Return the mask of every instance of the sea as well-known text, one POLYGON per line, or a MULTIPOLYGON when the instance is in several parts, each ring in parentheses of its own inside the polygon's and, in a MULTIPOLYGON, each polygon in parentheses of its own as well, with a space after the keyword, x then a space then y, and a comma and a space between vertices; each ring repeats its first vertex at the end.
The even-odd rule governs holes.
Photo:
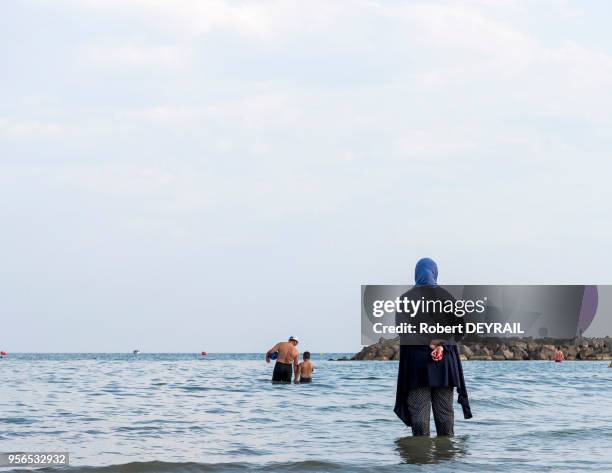
POLYGON ((70 466, 31 469, 0 468, 0 472, 11 471, 118 473, 277 472, 467 472, 612 471, 612 371, 607 362, 585 361, 551 362, 547 361, 463 362, 474 418, 464 421, 459 404, 455 404, 455 437, 436 438, 432 420, 432 438, 414 438, 393 412, 398 364, 391 361, 330 361, 350 354, 332 353, 312 354, 316 368, 312 385, 271 385, 272 364, 266 364, 262 354, 63 354, 20 354, 0 358, 0 452, 69 452, 70 466))

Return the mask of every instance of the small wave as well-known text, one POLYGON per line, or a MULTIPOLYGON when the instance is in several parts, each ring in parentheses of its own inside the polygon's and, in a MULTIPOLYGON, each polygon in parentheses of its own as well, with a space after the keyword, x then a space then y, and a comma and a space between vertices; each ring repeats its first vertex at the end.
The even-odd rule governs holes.
POLYGON ((137 425, 141 425, 154 424, 158 425, 167 424, 188 424, 191 422, 184 420, 167 419, 161 418, 154 419, 145 419, 132 422, 137 425))
POLYGON ((569 427, 564 428, 545 430, 533 430, 522 435, 525 437, 544 438, 549 439, 555 439, 559 440, 564 439, 573 439, 575 438, 583 440, 588 439, 595 439, 610 438, 612 431, 609 427, 591 427, 587 428, 577 427, 569 427))
MULTIPOLYGON (((226 473, 250 471, 263 472, 293 472, 306 473, 344 471, 355 471, 355 469, 338 463, 318 461, 284 462, 264 464, 257 464, 245 462, 219 463, 199 463, 189 462, 183 463, 151 461, 149 462, 133 462, 125 464, 113 465, 99 467, 89 466, 73 466, 66 468, 45 468, 35 470, 41 473, 45 472, 94 473, 189 473, 212 472, 226 473)), ((23 470, 10 470, 16 473, 23 470)))
POLYGON ((361 377, 357 376, 345 376, 343 377, 338 377, 338 379, 345 380, 386 380, 387 378, 372 376, 361 377))
POLYGON ((244 419, 244 422, 249 423, 253 423, 258 425, 261 424, 268 424, 277 422, 278 421, 274 418, 268 417, 254 417, 252 418, 244 419))
POLYGON ((202 386, 189 385, 187 386, 181 386, 180 389, 187 391, 207 391, 214 390, 214 388, 213 388, 202 386))
POLYGON ((342 406, 334 405, 326 405, 328 406, 323 406, 319 408, 318 407, 319 411, 324 412, 329 412, 338 411, 344 408, 342 406))
POLYGON ((118 427, 113 430, 116 432, 138 432, 155 431, 159 430, 159 427, 155 425, 145 425, 141 426, 124 426, 118 427))
POLYGON ((527 407, 535 407, 544 405, 544 404, 534 400, 525 399, 517 398, 501 398, 497 399, 475 399, 471 402, 477 407, 492 408, 515 409, 521 409, 527 407))
POLYGON ((31 424, 35 422, 33 419, 31 419, 23 417, 8 417, 6 418, 0 418, 0 423, 15 424, 31 424))

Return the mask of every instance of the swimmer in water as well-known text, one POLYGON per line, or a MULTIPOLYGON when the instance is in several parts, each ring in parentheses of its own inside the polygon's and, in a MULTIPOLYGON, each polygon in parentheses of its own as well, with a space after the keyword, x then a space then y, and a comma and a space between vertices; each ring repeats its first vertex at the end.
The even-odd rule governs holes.
POLYGON ((280 342, 273 346, 266 354, 266 362, 269 363, 273 353, 277 353, 276 363, 274 369, 272 379, 272 383, 277 384, 290 384, 293 370, 295 373, 294 382, 297 383, 298 377, 298 365, 299 353, 296 347, 299 342, 295 337, 291 336, 287 342, 280 342))
POLYGON ((563 352, 559 346, 557 346, 556 351, 554 357, 554 361, 556 362, 560 362, 564 361, 564 356, 563 352))
POLYGON ((312 376, 315 368, 314 364, 310 361, 311 355, 309 351, 305 351, 303 354, 303 362, 298 365, 298 373, 299 383, 312 383, 312 376))

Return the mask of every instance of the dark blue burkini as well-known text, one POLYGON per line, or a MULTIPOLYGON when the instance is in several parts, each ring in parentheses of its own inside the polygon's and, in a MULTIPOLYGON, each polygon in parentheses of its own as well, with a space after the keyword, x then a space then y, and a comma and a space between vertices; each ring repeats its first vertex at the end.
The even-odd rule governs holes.
MULTIPOLYGON (((442 361, 433 361, 431 357, 431 349, 426 336, 423 340, 424 345, 414 345, 414 336, 409 344, 401 344, 397 384, 396 401, 394 411, 399 418, 408 426, 412 426, 407 401, 408 391, 418 388, 428 387, 432 388, 455 387, 458 393, 458 402, 462 407, 464 418, 468 419, 472 417, 458 349, 455 340, 450 340, 444 343, 444 355, 442 361)), ((437 285, 438 268, 435 262, 429 258, 422 258, 417 264, 415 270, 415 286, 399 298, 405 297, 411 300, 455 300, 449 292, 437 285)), ((406 315, 398 313, 396 317, 396 323, 401 323, 406 315)))

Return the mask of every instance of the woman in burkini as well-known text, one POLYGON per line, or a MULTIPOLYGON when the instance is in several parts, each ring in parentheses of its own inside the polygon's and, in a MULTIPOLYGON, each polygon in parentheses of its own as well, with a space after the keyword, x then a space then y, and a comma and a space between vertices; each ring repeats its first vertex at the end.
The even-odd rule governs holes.
MULTIPOLYGON (((459 354, 455 340, 462 337, 457 335, 448 340, 432 339, 430 335, 402 335, 401 339, 396 401, 394 411, 401 420, 412 429, 414 436, 430 435, 430 410, 433 409, 437 436, 452 436, 454 432, 453 390, 457 387, 459 404, 462 406, 464 418, 468 419, 472 417, 459 354)), ((415 286, 399 298, 411 300, 425 300, 456 301, 450 293, 437 285, 438 268, 435 262, 429 258, 424 258, 418 261, 415 270, 415 286)), ((439 314, 436 320, 448 324, 463 323, 463 319, 447 314, 439 314)), ((396 323, 413 322, 419 318, 397 312, 396 323)))

